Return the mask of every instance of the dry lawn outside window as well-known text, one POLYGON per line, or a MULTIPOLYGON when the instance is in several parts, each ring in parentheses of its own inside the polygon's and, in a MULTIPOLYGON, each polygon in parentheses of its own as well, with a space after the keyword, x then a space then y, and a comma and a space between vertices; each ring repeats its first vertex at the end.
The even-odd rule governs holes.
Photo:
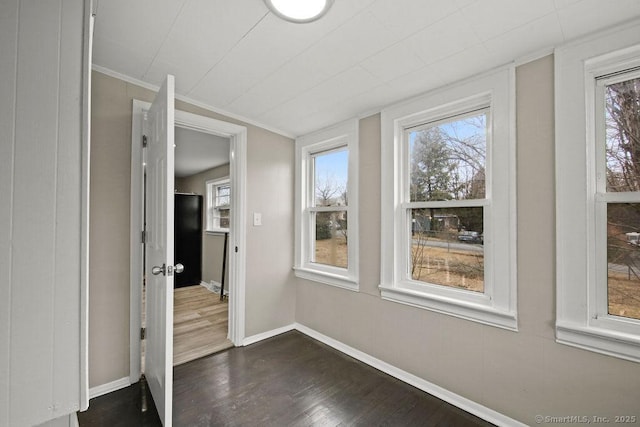
POLYGON ((424 282, 440 285, 459 288, 477 292, 484 292, 484 256, 483 252, 462 249, 463 244, 455 242, 449 247, 434 247, 420 242, 412 244, 412 279, 424 282))
POLYGON ((608 275, 608 306, 609 314, 619 316, 636 319, 640 319, 640 280, 632 274, 627 274, 620 272, 614 272, 610 269, 608 275))
POLYGON ((346 238, 338 232, 338 235, 332 238, 315 241, 315 262, 321 264, 329 265, 344 268, 348 268, 348 247, 346 238))

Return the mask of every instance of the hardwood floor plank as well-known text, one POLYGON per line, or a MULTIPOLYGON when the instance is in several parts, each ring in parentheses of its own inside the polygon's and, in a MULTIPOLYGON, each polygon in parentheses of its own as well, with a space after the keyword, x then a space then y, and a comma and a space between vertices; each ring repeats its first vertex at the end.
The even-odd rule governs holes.
MULTIPOLYGON (((174 367, 174 425, 194 427, 217 426, 449 426, 459 427, 487 426, 491 424, 337 351, 296 331, 292 331, 246 347, 233 348, 174 367)), ((123 399, 132 399, 134 392, 120 394, 118 398, 104 396, 92 400, 88 411, 79 415, 80 426, 134 425, 119 422, 119 417, 138 416, 126 413, 122 408, 135 408, 135 404, 117 401, 123 399), (109 420, 102 424, 95 419, 109 420)))
POLYGON ((417 389, 384 374, 297 332, 290 332, 244 348, 236 348, 175 368, 174 396, 176 403, 174 418, 176 425, 217 425, 240 426, 248 425, 275 426, 344 425, 416 425, 424 426, 457 425, 487 426, 491 425, 417 389), (189 397, 191 404, 179 408, 177 403, 189 397))
POLYGON ((88 411, 78 413, 78 421, 80 426, 85 427, 161 427, 162 425, 158 415, 151 395, 147 388, 141 387, 141 383, 139 382, 128 387, 91 400, 88 411), (142 402, 143 395, 146 403, 146 410, 143 412, 142 402))
POLYGON ((178 288, 174 290, 174 354, 173 365, 176 366, 189 361, 232 347, 233 343, 227 339, 228 333, 228 301, 220 301, 218 295, 199 285, 178 288))

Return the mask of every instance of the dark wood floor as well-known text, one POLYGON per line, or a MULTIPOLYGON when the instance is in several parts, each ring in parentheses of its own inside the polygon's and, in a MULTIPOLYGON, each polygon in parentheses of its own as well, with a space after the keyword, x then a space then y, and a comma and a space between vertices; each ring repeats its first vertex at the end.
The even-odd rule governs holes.
MULTIPOLYGON (((490 424, 438 399, 343 354, 300 333, 294 331, 242 348, 233 348, 174 368, 174 426, 324 426, 347 425, 378 426, 490 426, 490 424)), ((147 413, 141 414, 140 384, 91 400, 89 411, 79 414, 79 426, 160 426, 151 401, 147 413)))

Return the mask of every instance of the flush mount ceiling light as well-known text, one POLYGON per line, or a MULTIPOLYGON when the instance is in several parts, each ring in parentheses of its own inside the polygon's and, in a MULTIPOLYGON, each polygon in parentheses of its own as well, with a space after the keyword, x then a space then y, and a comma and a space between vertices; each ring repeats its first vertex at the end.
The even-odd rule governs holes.
POLYGON ((305 23, 314 21, 322 17, 330 8, 334 0, 264 0, 269 9, 281 18, 294 23, 305 23))

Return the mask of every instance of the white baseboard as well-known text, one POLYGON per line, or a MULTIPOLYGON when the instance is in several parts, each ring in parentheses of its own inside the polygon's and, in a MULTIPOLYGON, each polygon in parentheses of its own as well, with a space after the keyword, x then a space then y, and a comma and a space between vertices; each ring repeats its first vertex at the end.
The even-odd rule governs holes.
POLYGON ((131 383, 129 377, 126 377, 113 381, 109 383, 103 384, 89 389, 89 399, 92 399, 129 386, 131 383))
POLYGON ((296 324, 291 324, 291 325, 268 331, 248 337, 244 338, 241 345, 245 346, 267 339, 281 334, 296 329, 296 324))
POLYGON ((526 425, 509 417, 475 402, 427 381, 421 378, 387 363, 370 355, 320 333, 303 325, 297 323, 294 325, 296 330, 362 362, 375 368, 385 373, 432 395, 480 418, 499 426, 517 426, 526 427, 526 425))

